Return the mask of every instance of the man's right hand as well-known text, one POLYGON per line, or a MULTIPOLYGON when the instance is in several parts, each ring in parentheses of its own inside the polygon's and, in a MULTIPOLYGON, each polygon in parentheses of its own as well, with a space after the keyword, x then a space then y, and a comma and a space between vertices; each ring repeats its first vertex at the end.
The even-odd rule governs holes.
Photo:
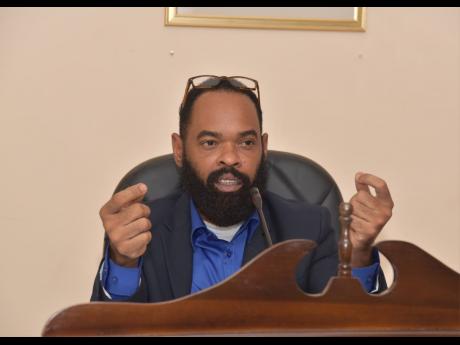
POLYGON ((99 213, 110 243, 110 258, 119 265, 127 267, 133 267, 137 266, 138 258, 144 254, 152 237, 150 230, 152 225, 148 218, 150 211, 149 207, 140 202, 147 191, 147 185, 140 183, 129 187, 113 195, 111 199, 102 207, 99 213))

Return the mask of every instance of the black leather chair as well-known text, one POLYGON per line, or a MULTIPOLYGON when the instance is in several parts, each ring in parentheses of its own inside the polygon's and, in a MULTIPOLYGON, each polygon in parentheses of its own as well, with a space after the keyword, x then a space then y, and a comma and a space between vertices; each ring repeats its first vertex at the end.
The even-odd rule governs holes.
MULTIPOLYGON (((267 190, 277 194, 287 199, 303 201, 327 207, 331 214, 331 221, 337 237, 339 233, 338 206, 343 199, 338 186, 328 172, 318 164, 308 158, 295 154, 285 152, 269 150, 267 158, 268 171, 267 190)), ((148 186, 148 192, 143 201, 152 201, 180 190, 179 174, 172 154, 169 154, 150 159, 136 166, 122 178, 115 190, 117 192, 137 183, 142 182, 148 186)))

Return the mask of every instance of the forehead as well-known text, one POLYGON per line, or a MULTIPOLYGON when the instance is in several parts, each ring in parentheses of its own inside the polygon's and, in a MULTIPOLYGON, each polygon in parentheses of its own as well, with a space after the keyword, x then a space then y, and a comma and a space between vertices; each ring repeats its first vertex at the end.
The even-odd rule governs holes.
POLYGON ((189 130, 196 133, 203 130, 217 131, 223 133, 239 132, 253 129, 259 133, 260 129, 256 107, 252 100, 246 95, 236 92, 221 90, 216 91, 209 91, 199 96, 196 100, 192 108, 191 117, 189 124, 189 130))

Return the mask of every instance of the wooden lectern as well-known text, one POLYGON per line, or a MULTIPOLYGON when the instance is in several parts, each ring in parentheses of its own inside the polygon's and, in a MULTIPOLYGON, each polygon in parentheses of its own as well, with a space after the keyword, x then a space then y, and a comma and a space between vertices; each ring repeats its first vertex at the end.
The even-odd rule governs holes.
POLYGON ((144 304, 138 303, 98 302, 75 305, 60 311, 48 321, 41 333, 45 336, 181 336, 193 335, 236 336, 240 335, 283 336, 460 336, 460 275, 415 245, 399 241, 387 241, 377 244, 379 251, 385 255, 393 265, 395 279, 390 288, 380 295, 371 295, 364 291, 359 281, 351 276, 351 249, 347 233, 351 208, 346 204, 341 206, 342 235, 339 244, 339 276, 331 278, 323 293, 315 295, 306 294, 298 288, 295 279, 295 270, 299 260, 316 246, 314 242, 306 240, 292 240, 279 243, 261 253, 237 273, 219 284, 195 294, 167 302, 144 304))

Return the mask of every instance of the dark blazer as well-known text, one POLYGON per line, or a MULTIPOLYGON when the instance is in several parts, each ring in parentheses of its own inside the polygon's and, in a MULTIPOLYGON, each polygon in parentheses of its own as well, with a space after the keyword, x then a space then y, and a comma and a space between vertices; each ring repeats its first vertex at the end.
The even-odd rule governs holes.
MULTIPOLYGON (((151 208, 150 220, 152 225, 152 239, 144 255, 140 287, 134 295, 126 301, 133 302, 159 302, 178 298, 189 294, 191 290, 193 255, 191 241, 190 198, 187 193, 183 193, 156 200, 147 205, 151 208)), ((273 193, 265 192, 263 198, 263 208, 269 230, 274 243, 292 239, 309 239, 315 241, 318 245, 313 252, 302 259, 297 271, 297 282, 304 291, 311 293, 318 293, 322 291, 330 278, 337 274, 338 258, 337 245, 333 230, 330 224, 330 216, 327 208, 296 201, 287 200, 273 193)), ((243 262, 244 265, 267 247, 260 225, 246 245, 243 262)), ((94 284, 91 301, 109 301, 102 289, 99 276, 100 265, 94 284)), ((380 279, 381 291, 384 287, 380 279)))

